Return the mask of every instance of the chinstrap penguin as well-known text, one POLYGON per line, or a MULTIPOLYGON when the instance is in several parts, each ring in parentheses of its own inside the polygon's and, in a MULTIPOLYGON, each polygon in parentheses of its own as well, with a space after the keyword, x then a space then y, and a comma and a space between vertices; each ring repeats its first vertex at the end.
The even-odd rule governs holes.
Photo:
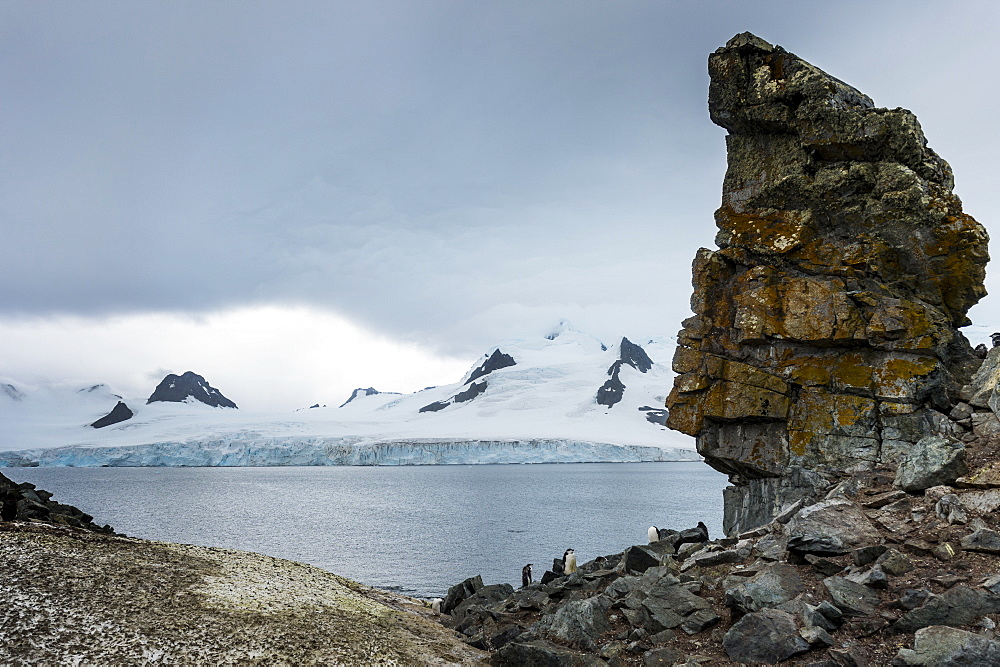
POLYGON ((532 583, 532 564, 529 563, 522 568, 522 587, 526 587, 532 583))

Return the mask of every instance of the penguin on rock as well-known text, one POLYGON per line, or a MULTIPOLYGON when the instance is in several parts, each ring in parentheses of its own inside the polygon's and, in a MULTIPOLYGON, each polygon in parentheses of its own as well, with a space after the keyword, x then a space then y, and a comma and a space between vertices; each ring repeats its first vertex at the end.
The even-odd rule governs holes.
POLYGON ((650 526, 647 531, 648 541, 650 544, 659 541, 659 530, 654 526, 650 526))
POLYGON ((577 562, 574 550, 568 548, 563 557, 564 567, 564 574, 571 574, 575 572, 577 568, 577 562))
POLYGON ((532 564, 529 563, 522 568, 522 587, 526 587, 532 583, 532 564))

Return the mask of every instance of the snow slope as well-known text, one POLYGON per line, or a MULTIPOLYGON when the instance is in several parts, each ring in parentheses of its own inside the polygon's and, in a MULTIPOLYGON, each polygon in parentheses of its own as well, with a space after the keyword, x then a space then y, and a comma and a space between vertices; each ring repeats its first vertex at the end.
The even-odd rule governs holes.
POLYGON ((253 413, 242 410, 211 407, 198 402, 146 404, 144 396, 123 399, 136 414, 132 419, 98 430, 88 426, 113 408, 118 398, 105 384, 85 388, 24 386, 12 380, 0 379, 0 466, 39 465, 97 466, 102 465, 382 465, 674 460, 698 460, 692 439, 654 423, 673 378, 663 363, 671 357, 673 344, 652 342, 641 345, 654 363, 645 374, 629 363, 619 363, 620 345, 606 346, 588 335, 566 329, 545 339, 508 341, 482 356, 459 383, 406 394, 358 392, 340 407, 319 407, 287 413, 253 413), (612 365, 625 391, 612 407, 596 404, 597 390, 609 380, 612 365), (515 363, 483 373, 481 369, 497 348, 515 363))

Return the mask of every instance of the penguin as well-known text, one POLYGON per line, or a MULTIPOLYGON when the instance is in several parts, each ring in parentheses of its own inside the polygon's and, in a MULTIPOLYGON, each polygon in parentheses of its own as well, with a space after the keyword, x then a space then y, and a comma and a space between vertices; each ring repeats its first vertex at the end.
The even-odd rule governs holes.
POLYGON ((532 564, 529 563, 522 568, 522 587, 526 587, 532 583, 532 564))
POLYGON ((697 525, 697 528, 703 533, 704 537, 702 541, 708 541, 709 537, 708 527, 702 522, 700 520, 697 525))
POLYGON ((431 601, 431 607, 432 611, 436 614, 441 614, 441 606, 443 602, 443 598, 433 598, 431 601))
POLYGON ((647 531, 648 541, 649 543, 653 543, 659 541, 659 533, 658 529, 654 526, 650 526, 647 531))
POLYGON ((991 334, 991 338, 993 346, 994 347, 1000 346, 1000 332, 995 333, 991 334))
POLYGON ((577 568, 577 565, 575 553, 573 549, 568 549, 564 554, 563 560, 564 564, 564 572, 567 574, 571 574, 575 572, 577 568))

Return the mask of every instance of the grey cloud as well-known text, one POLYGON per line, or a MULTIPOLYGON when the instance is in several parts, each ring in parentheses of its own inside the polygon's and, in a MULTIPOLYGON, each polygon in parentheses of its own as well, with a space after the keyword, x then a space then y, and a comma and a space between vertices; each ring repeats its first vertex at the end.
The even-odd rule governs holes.
POLYGON ((474 352, 511 330, 545 328, 559 317, 672 332, 687 312, 690 259, 698 246, 711 245, 724 161, 724 133, 707 120, 705 56, 737 32, 750 29, 861 87, 881 104, 913 106, 937 150, 955 164, 961 192, 972 215, 999 209, 987 174, 996 141, 989 110, 999 102, 976 66, 992 47, 966 39, 962 30, 997 18, 991 4, 970 2, 961 14, 914 3, 803 3, 569 2, 59 3, 17 1, 0 4, 0 84, 6 93, 0 116, 0 221, 0 308, 8 314, 204 311, 251 303, 309 303, 331 308, 381 331, 453 352, 474 352), (954 103, 970 90, 983 112, 954 103))

